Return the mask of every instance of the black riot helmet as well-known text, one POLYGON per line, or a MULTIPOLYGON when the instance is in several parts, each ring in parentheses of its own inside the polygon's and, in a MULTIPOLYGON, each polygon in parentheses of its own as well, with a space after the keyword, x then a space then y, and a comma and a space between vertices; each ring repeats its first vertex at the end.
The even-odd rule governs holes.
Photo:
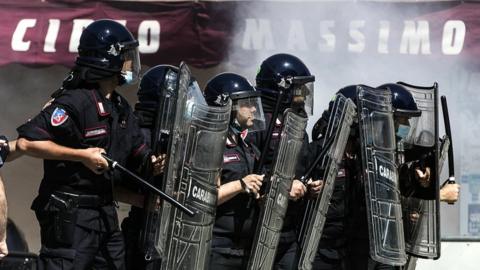
POLYGON ((145 72, 142 77, 137 94, 138 99, 138 103, 143 107, 149 107, 156 108, 160 97, 164 91, 169 91, 173 92, 175 89, 177 84, 178 68, 174 66, 168 65, 158 65, 151 68, 145 72))
POLYGON ((392 106, 394 110, 394 114, 397 116, 418 117, 421 115, 421 110, 419 110, 415 101, 411 93, 404 87, 398 84, 392 83, 388 83, 382 85, 377 88, 389 89, 392 94, 392 106))
POLYGON ((315 78, 303 62, 295 56, 288 54, 276 54, 269 57, 263 61, 256 76, 256 87, 261 91, 265 109, 272 112, 278 96, 282 91, 283 95, 281 102, 281 112, 292 106, 292 102, 295 96, 303 96, 306 110, 313 115, 313 84, 315 78))
POLYGON ((259 91, 254 88, 247 79, 240 75, 233 73, 221 73, 209 80, 204 91, 205 100, 209 106, 224 106, 228 103, 228 99, 232 99, 232 115, 231 124, 240 131, 247 129, 251 131, 263 130, 265 127, 265 120, 259 91), (244 122, 244 116, 249 117, 249 123, 247 126, 244 122))
POLYGON ((76 61, 76 65, 84 68, 83 79, 89 82, 95 82, 104 78, 115 76, 119 76, 119 84, 132 83, 138 79, 141 67, 138 49, 138 42, 128 30, 125 26, 115 21, 107 19, 102 19, 94 22, 84 29, 81 35, 78 50, 79 55, 76 61))
POLYGON ((169 111, 169 108, 161 107, 161 97, 163 100, 163 106, 169 106, 171 103, 167 100, 176 96, 178 68, 170 65, 157 65, 146 71, 141 80, 137 94, 138 101, 135 105, 135 112, 140 121, 140 125, 143 127, 151 127, 155 118, 156 118, 158 114, 157 110, 169 111))
POLYGON ((329 119, 331 114, 336 96, 340 94, 347 98, 352 100, 356 105, 357 99, 357 85, 350 85, 344 87, 337 91, 330 102, 329 101, 328 109, 323 112, 321 117, 317 121, 314 125, 312 129, 312 140, 318 140, 322 138, 327 128, 329 119))
POLYGON ((341 94, 347 98, 351 99, 356 105, 357 97, 357 85, 350 85, 345 87, 344 87, 339 90, 338 90, 336 94, 341 94))
POLYGON ((419 110, 412 94, 404 87, 398 84, 392 83, 389 83, 381 85, 378 88, 390 89, 392 96, 392 105, 394 113, 394 119, 397 137, 405 142, 405 143, 410 144, 413 142, 417 125, 418 124, 418 120, 421 115, 421 110, 419 110))

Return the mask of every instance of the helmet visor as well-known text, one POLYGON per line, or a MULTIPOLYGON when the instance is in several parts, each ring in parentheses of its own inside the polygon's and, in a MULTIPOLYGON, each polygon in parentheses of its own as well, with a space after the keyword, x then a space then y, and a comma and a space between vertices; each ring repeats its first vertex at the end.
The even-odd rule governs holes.
POLYGON ((406 120, 402 121, 405 123, 399 123, 396 131, 398 138, 399 136, 404 143, 405 147, 409 147, 413 145, 414 144, 416 132, 419 121, 419 117, 409 117, 407 122, 406 120), (404 127, 408 127, 408 133, 405 132, 404 136, 399 135, 400 130, 402 126, 404 127))
POLYGON ((132 81, 136 83, 139 78, 141 67, 140 58, 139 54, 138 47, 133 47, 135 48, 130 48, 124 51, 123 54, 124 65, 123 66, 122 73, 132 72, 132 81))
POLYGON ((303 97, 304 103, 304 108, 306 112, 310 115, 313 115, 314 89, 314 82, 309 82, 302 84, 298 85, 294 85, 293 91, 293 95, 295 96, 299 96, 303 97))
POLYGON ((249 97, 245 98, 236 100, 232 110, 235 114, 236 121, 242 129, 247 129, 251 132, 265 130, 265 119, 262 105, 260 97, 249 97))

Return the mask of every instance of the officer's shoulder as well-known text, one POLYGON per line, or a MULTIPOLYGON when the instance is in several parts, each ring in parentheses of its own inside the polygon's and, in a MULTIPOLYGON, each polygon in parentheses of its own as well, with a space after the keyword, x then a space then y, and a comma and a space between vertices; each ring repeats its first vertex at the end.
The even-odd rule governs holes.
POLYGON ((90 95, 91 90, 80 88, 78 89, 66 89, 62 91, 57 91, 53 96, 52 94, 53 100, 53 104, 60 105, 64 106, 70 109, 73 109, 79 112, 83 110, 85 105, 91 100, 91 93, 90 95))

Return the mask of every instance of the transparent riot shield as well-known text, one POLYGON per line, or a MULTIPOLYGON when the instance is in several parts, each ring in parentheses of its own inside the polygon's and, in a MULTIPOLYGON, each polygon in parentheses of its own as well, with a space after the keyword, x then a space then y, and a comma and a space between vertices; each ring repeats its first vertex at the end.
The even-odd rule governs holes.
POLYGON ((160 228, 156 237, 156 247, 162 254, 162 269, 206 269, 208 265, 209 254, 217 200, 216 182, 219 175, 223 159, 223 153, 230 116, 231 102, 225 107, 209 107, 206 103, 199 87, 191 77, 190 71, 185 64, 181 64, 179 72, 177 99, 174 121, 173 131, 170 135, 168 162, 165 174, 165 193, 170 195, 189 208, 197 213, 191 217, 176 209, 167 203, 162 204, 161 209, 160 228))
POLYGON ((390 265, 405 265, 406 259, 404 237, 400 199, 400 193, 398 185, 398 174, 396 165, 394 128, 391 97, 390 91, 383 89, 375 89, 364 86, 358 86, 357 91, 359 127, 360 131, 360 146, 362 154, 362 176, 365 188, 367 216, 369 232, 370 254, 371 258, 378 262, 390 265))
MULTIPOLYGON (((166 154, 168 152, 169 135, 173 128, 178 89, 177 84, 178 80, 177 71, 169 70, 165 77, 165 83, 162 90, 160 91, 161 95, 159 99, 159 106, 157 109, 154 127, 152 131, 151 146, 155 155, 166 154)), ((145 210, 145 218, 140 240, 140 245, 143 249, 146 261, 160 259, 162 255, 156 248, 155 237, 160 227, 160 205, 161 198, 157 195, 149 192, 146 196, 144 208, 145 210)), ((163 177, 158 176, 151 177, 154 186, 165 191, 163 177)))
POLYGON ((248 264, 248 269, 261 269, 268 270, 272 269, 281 231, 288 205, 289 199, 289 194, 294 176, 299 154, 301 150, 307 122, 307 118, 302 117, 287 109, 284 114, 284 125, 281 133, 281 137, 273 164, 273 168, 262 203, 258 221, 248 264))
POLYGON ((330 147, 327 153, 320 165, 324 170, 323 178, 324 180, 324 185, 321 192, 315 200, 308 202, 300 234, 301 239, 300 244, 300 250, 301 250, 298 269, 312 269, 312 264, 314 260, 321 237, 334 186, 334 182, 337 175, 339 165, 342 159, 350 132, 351 125, 356 114, 356 106, 351 100, 346 98, 339 93, 335 98, 328 124, 323 147, 330 147), (328 146, 330 140, 334 141, 328 146))
POLYGON ((430 180, 428 186, 421 185, 416 181, 410 181, 410 187, 405 188, 406 192, 402 191, 402 202, 404 221, 406 251, 413 256, 432 259, 438 259, 440 255, 440 239, 439 176, 441 171, 439 159, 441 152, 448 151, 448 141, 444 141, 442 148, 440 149, 438 126, 438 86, 436 83, 431 87, 421 87, 410 85, 403 83, 398 83, 405 87, 413 96, 418 107, 422 112, 415 131, 413 145, 405 146, 405 162, 410 163, 412 167, 426 168, 430 168, 430 180))

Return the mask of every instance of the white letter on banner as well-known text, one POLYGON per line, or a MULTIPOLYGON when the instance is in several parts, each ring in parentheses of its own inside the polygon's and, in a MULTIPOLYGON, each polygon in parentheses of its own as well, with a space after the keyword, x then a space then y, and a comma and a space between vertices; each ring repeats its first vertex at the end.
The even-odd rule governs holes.
POLYGON ((125 20, 113 20, 115 21, 126 27, 126 25, 127 21, 125 20))
POLYGON ((445 23, 443 32, 442 47, 442 52, 447 55, 458 55, 462 51, 465 39, 466 33, 466 27, 464 22, 460 20, 450 20, 445 23))
POLYGON ((249 18, 251 19, 246 19, 246 26, 243 40, 242 44, 242 48, 246 50, 259 50, 264 49, 271 50, 275 49, 270 22, 271 21, 264 19, 258 19, 258 25, 256 19, 249 18))
POLYGON ((24 41, 23 39, 25 35, 28 28, 33 28, 36 24, 37 19, 24 19, 20 20, 12 36, 11 44, 12 50, 17 51, 28 51, 30 46, 31 41, 24 41))
POLYGON ((379 54, 388 54, 388 46, 390 27, 390 23, 387 21, 380 21, 379 38, 378 48, 377 49, 379 54))
POLYGON ((83 31, 88 25, 94 21, 95 20, 89 19, 74 19, 73 21, 73 25, 69 46, 69 52, 74 53, 78 52, 79 39, 83 31))
POLYGON ((418 27, 417 29, 415 21, 405 21, 404 25, 404 31, 402 35, 401 43, 400 48, 400 53, 405 54, 419 54, 420 50, 422 54, 431 54, 429 36, 429 25, 428 21, 418 21, 418 27))
POLYGON ((324 52, 333 52, 335 48, 336 38, 333 32, 330 31, 330 28, 333 28, 335 25, 335 21, 334 21, 328 20, 330 21, 322 21, 320 24, 319 28, 320 32, 320 36, 325 42, 318 41, 318 47, 319 51, 324 52))
POLYGON ((160 38, 161 26, 159 22, 155 20, 147 20, 141 22, 139 26, 138 32, 139 50, 140 53, 155 53, 159 50, 160 44, 160 38))
POLYGON ((45 52, 56 52, 55 45, 57 39, 60 26, 60 20, 58 19, 49 19, 49 24, 47 34, 45 38, 44 51, 45 52))
POLYGON ((287 47, 289 50, 293 50, 297 49, 303 51, 307 50, 307 46, 304 29, 302 22, 299 20, 292 20, 290 26, 287 43, 287 47))
POLYGON ((365 21, 357 20, 355 21, 351 21, 350 24, 349 31, 350 37, 357 43, 349 43, 348 45, 348 49, 350 52, 354 52, 358 53, 362 52, 365 48, 365 37, 363 33, 359 30, 365 26, 365 21))

